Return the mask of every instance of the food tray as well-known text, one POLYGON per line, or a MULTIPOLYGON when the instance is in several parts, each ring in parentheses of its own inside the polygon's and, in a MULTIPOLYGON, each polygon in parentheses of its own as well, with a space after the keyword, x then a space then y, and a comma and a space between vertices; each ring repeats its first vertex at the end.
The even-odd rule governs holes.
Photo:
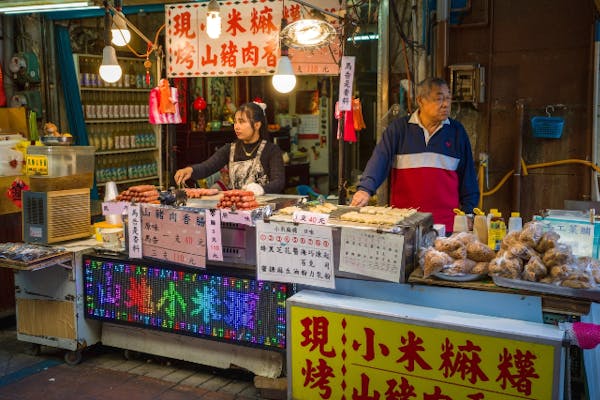
POLYGON ((562 296, 596 301, 600 301, 600 289, 577 289, 559 286, 550 284, 505 278, 497 276, 492 276, 494 283, 498 286, 516 289, 519 289, 546 294, 550 294, 562 296))
POLYGON ((43 136, 42 135, 41 140, 44 145, 51 146, 70 146, 73 142, 73 137, 69 136, 43 136))
POLYGON ((61 252, 63 253, 58 253, 39 258, 28 262, 6 259, 0 259, 0 267, 22 270, 32 271, 49 267, 55 265, 61 265, 66 262, 70 262, 72 259, 72 254, 69 252, 61 252))
POLYGON ((435 277, 443 280, 457 282, 467 282, 481 280, 487 277, 487 274, 469 274, 465 273, 459 274, 446 274, 442 272, 438 272, 431 275, 435 276, 435 277))
POLYGON ((71 252, 66 251, 66 249, 58 247, 51 247, 37 244, 23 243, 16 243, 9 242, 0 244, 0 267, 24 270, 34 270, 44 268, 53 265, 71 261, 72 256, 71 252))

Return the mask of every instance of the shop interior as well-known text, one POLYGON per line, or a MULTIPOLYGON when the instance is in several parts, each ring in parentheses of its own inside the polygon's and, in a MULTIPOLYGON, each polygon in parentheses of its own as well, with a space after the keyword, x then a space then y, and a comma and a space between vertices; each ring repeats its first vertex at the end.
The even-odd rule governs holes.
MULTIPOLYGON (((353 97, 360 99, 364 126, 357 131, 355 142, 345 142, 338 139, 341 128, 334 112, 339 93, 339 79, 337 75, 296 74, 297 84, 292 92, 283 94, 274 89, 270 76, 207 77, 168 78, 169 83, 178 89, 182 123, 140 128, 155 128, 150 135, 155 141, 159 136, 162 149, 156 169, 144 176, 148 183, 154 183, 166 188, 174 185, 173 174, 176 169, 204 160, 213 153, 215 149, 231 140, 233 136, 232 113, 242 103, 259 99, 267 105, 266 114, 271 138, 285 151, 286 173, 285 193, 296 194, 299 189, 314 196, 337 198, 341 184, 345 195, 350 193, 376 142, 377 120, 377 59, 378 45, 375 6, 370 2, 362 2, 353 11, 352 28, 361 33, 347 38, 343 54, 356 57, 353 97), (339 153, 340 142, 344 148, 343 157, 339 153)), ((167 76, 166 65, 162 47, 165 39, 165 14, 161 6, 155 13, 153 6, 142 8, 124 7, 128 19, 144 36, 132 35, 130 44, 126 47, 115 47, 117 58, 125 62, 124 73, 133 78, 143 79, 143 55, 146 45, 143 38, 153 38, 157 51, 151 52, 148 58, 153 82, 167 76)), ((102 54, 103 40, 103 14, 98 12, 86 18, 67 19, 56 22, 65 27, 72 52, 78 61, 77 69, 93 70, 92 65, 99 62, 97 54, 102 54)), ((84 137, 80 137, 74 132, 76 143, 93 145, 100 153, 113 152, 120 142, 113 126, 87 124, 84 137)), ((55 93, 46 93, 56 97, 60 106, 53 117, 59 128, 73 125, 73 117, 69 115, 69 99, 58 89, 67 77, 54 74, 57 84, 55 93)), ((107 103, 138 102, 138 97, 117 91, 105 94, 107 103)), ((105 181, 130 181, 101 173, 101 179, 97 178, 97 198, 103 199, 105 181)), ((89 102, 104 103, 94 95, 100 88, 92 88, 81 91, 83 108, 89 102)), ((206 181, 197 182, 198 186, 209 185, 219 177, 215 175, 206 181)), ((96 172, 104 170, 102 163, 96 172)), ((331 57, 339 64, 340 58, 331 57)))

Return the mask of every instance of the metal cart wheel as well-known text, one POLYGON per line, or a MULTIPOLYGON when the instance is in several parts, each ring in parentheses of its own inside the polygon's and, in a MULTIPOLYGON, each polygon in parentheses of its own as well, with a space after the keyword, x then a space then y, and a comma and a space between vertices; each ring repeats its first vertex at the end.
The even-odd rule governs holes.
POLYGON ((123 357, 127 360, 134 360, 139 358, 140 354, 139 352, 127 349, 124 349, 123 352, 123 357))
POLYGON ((72 366, 75 365, 79 364, 82 360, 82 354, 81 350, 78 350, 74 351, 69 351, 65 352, 64 356, 64 360, 67 364, 72 366))
POLYGON ((28 349, 26 351, 27 354, 34 356, 39 356, 41 353, 41 346, 40 344, 32 343, 28 349))

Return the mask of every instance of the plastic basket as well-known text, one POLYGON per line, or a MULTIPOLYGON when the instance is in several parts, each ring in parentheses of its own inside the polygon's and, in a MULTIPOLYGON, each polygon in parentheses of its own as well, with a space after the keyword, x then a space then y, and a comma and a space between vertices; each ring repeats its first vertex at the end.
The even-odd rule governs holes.
POLYGON ((548 138, 557 139, 561 137, 564 126, 564 119, 561 117, 552 117, 548 116, 544 117, 538 116, 531 118, 531 124, 534 137, 539 138, 548 138))

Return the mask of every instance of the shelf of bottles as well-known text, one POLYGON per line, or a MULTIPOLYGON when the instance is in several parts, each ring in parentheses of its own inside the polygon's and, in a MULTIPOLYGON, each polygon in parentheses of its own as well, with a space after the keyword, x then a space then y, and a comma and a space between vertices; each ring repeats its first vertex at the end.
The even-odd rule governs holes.
POLYGON ((119 57, 119 62, 123 70, 123 74, 120 80, 114 83, 107 83, 100 79, 98 72, 102 57, 96 55, 76 54, 75 59, 79 81, 81 98, 89 144, 96 148, 95 171, 97 186, 102 187, 106 182, 114 181, 121 185, 143 181, 154 181, 160 185, 161 166, 160 153, 160 129, 148 123, 148 102, 150 89, 155 85, 154 78, 151 74, 146 80, 146 73, 142 59, 119 57))

